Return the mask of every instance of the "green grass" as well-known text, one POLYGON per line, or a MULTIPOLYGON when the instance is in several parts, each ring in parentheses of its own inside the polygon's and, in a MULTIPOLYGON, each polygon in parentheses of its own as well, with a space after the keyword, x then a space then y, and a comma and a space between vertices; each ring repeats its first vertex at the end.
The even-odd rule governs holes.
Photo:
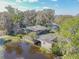
POLYGON ((79 53, 77 54, 70 54, 63 56, 63 58, 61 59, 79 59, 79 53))

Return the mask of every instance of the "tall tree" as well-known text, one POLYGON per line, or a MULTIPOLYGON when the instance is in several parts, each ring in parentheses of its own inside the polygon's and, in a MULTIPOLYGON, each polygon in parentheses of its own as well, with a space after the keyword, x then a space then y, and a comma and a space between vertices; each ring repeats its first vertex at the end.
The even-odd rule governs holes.
POLYGON ((37 12, 36 19, 36 24, 45 25, 47 25, 51 23, 54 19, 54 15, 55 11, 51 9, 45 9, 41 11, 39 11, 37 12))

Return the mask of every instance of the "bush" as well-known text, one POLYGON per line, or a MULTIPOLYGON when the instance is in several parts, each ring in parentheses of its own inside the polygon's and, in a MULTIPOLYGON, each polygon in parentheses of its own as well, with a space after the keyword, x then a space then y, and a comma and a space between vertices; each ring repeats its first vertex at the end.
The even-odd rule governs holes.
POLYGON ((37 34, 34 32, 32 32, 27 35, 29 36, 33 39, 36 39, 37 38, 37 34))
POLYGON ((52 48, 52 53, 58 56, 62 56, 63 55, 61 51, 61 50, 58 45, 54 45, 52 48))
POLYGON ((61 58, 64 59, 79 59, 79 53, 77 54, 71 54, 65 55, 61 58))

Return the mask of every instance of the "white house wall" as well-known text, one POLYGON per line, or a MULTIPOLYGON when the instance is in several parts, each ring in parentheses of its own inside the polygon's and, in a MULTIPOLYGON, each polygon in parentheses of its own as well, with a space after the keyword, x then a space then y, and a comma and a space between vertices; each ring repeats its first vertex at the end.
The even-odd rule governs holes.
POLYGON ((46 43, 48 42, 41 41, 41 47, 42 47, 50 51, 51 47, 52 49, 52 44, 50 43, 46 43))

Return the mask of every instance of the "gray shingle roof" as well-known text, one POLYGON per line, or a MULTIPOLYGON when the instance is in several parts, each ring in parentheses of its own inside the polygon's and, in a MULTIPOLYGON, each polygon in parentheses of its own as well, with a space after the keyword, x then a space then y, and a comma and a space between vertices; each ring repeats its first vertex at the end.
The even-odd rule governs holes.
POLYGON ((49 29, 43 26, 37 25, 36 26, 32 26, 25 28, 33 31, 42 31, 47 30, 49 29))
POLYGON ((49 43, 53 43, 53 40, 55 40, 56 36, 51 34, 47 34, 45 35, 40 35, 38 39, 36 40, 43 41, 49 43))

